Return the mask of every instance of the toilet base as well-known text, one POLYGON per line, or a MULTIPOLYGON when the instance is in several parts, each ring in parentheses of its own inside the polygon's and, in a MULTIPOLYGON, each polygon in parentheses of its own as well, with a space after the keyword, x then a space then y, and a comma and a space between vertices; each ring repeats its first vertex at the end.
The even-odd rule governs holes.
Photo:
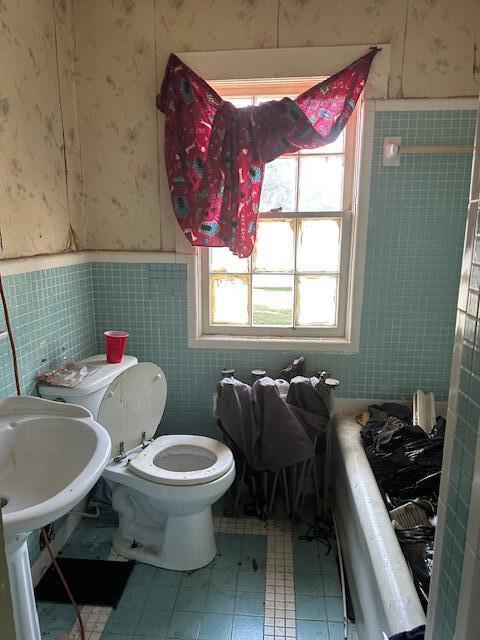
POLYGON ((153 537, 151 526, 144 530, 141 522, 134 526, 130 523, 127 536, 122 529, 121 522, 122 518, 120 513, 120 530, 114 537, 112 547, 113 551, 125 557, 166 569, 181 571, 188 571, 198 569, 207 565, 216 557, 216 545, 214 537, 212 512, 210 507, 202 511, 191 515, 171 516, 165 519, 165 528, 159 528, 153 537))

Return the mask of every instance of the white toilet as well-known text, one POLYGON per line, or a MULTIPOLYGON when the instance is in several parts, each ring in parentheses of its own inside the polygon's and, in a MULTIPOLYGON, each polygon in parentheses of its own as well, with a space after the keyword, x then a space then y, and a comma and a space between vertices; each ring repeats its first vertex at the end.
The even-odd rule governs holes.
POLYGON ((191 435, 167 435, 153 438, 164 411, 167 393, 167 383, 163 371, 153 363, 139 363, 133 356, 125 356, 120 364, 111 364, 101 355, 86 359, 83 363, 97 370, 73 388, 45 385, 39 385, 40 395, 45 398, 72 403, 85 407, 109 432, 112 442, 112 458, 102 475, 112 488, 113 507, 119 513, 119 530, 113 541, 113 549, 123 556, 160 567, 175 570, 193 570, 207 565, 216 555, 211 507, 230 488, 235 476, 235 467, 232 453, 226 445, 211 438, 191 435))

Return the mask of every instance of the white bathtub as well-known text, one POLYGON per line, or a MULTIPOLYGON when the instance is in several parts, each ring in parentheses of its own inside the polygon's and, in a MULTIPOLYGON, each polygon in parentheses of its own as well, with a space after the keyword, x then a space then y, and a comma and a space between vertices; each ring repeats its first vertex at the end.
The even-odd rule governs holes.
POLYGON ((361 442, 359 426, 352 415, 337 415, 334 419, 331 432, 331 476, 334 495, 334 507, 348 581, 356 617, 356 627, 359 640, 383 640, 384 635, 389 636, 425 624, 425 615, 416 592, 410 572, 403 555, 381 495, 361 442))

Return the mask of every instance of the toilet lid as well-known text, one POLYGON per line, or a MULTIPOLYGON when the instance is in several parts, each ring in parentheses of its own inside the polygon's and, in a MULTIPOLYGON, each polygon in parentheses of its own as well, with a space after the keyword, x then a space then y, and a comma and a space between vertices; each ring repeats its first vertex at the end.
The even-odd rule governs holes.
POLYGON ((98 420, 109 432, 112 442, 112 457, 116 456, 120 449, 120 443, 124 442, 124 450, 127 451, 142 443, 142 431, 146 440, 153 438, 164 411, 167 394, 167 384, 165 376, 161 368, 152 363, 140 363, 128 368, 115 378, 108 388, 101 402, 98 414, 98 420))
POLYGON ((128 468, 137 475, 153 482, 171 485, 197 485, 211 482, 225 475, 231 468, 234 463, 233 455, 230 449, 224 444, 210 437, 183 434, 177 435, 167 435, 158 437, 134 458, 128 463, 128 468))

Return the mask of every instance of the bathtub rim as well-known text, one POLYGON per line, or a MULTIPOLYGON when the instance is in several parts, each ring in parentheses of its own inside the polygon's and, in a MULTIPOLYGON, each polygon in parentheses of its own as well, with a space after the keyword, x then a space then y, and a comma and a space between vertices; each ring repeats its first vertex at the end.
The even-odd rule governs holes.
MULTIPOLYGON (((384 631, 389 635, 411 629, 426 623, 426 617, 414 586, 412 577, 394 530, 378 486, 362 445, 360 434, 361 427, 356 422, 351 412, 336 413, 331 422, 331 435, 344 464, 347 481, 351 493, 355 496, 354 503, 356 511, 353 515, 358 521, 361 528, 366 534, 365 538, 368 554, 368 559, 381 599, 379 605, 384 613, 387 627, 384 631)), ((349 582, 354 581, 357 604, 361 606, 361 597, 354 579, 349 575, 349 582)), ((336 494, 334 480, 334 501, 341 500, 336 494)), ((368 612, 362 611, 363 618, 367 619, 368 612)), ((347 550, 347 558, 352 550, 347 550)))

